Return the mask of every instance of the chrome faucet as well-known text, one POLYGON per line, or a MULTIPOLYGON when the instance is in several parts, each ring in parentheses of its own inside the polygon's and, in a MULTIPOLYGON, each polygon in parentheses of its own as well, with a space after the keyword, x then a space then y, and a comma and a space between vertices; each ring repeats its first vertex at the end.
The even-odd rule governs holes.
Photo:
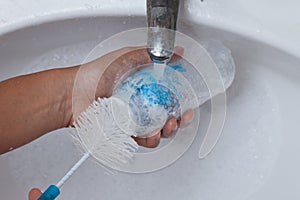
POLYGON ((153 62, 164 63, 168 62, 172 56, 174 51, 175 34, 179 7, 179 0, 147 0, 147 15, 148 27, 147 46, 148 52, 153 62))

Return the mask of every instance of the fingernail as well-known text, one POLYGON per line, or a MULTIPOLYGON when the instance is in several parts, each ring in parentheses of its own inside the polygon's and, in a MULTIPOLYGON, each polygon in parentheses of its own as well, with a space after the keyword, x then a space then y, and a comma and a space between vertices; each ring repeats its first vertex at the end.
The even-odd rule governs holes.
POLYGON ((174 127, 170 133, 169 133, 167 137, 169 137, 175 135, 175 133, 176 133, 178 129, 178 124, 175 128, 174 127))
POLYGON ((173 129, 174 130, 171 130, 176 132, 178 129, 178 123, 173 129))
POLYGON ((163 128, 162 133, 163 137, 169 137, 175 133, 176 133, 178 129, 178 125, 176 125, 172 130, 168 131, 164 129, 163 128))

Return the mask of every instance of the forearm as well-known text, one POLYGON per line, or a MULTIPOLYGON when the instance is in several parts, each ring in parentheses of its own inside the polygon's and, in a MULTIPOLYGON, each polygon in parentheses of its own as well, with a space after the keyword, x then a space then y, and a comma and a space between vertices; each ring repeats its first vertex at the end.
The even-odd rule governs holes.
POLYGON ((7 80, 0 83, 0 142, 0 154, 4 153, 13 148, 16 148, 25 144, 53 130, 68 126, 72 115, 72 97, 73 85, 77 69, 76 66, 72 68, 51 70, 33 74, 18 77, 7 80))

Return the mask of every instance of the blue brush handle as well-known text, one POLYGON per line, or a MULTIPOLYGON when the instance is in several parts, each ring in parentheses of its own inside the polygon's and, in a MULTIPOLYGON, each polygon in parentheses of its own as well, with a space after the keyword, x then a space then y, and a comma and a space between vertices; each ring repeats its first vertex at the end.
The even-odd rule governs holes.
POLYGON ((50 185, 47 189, 38 199, 39 200, 54 200, 60 193, 60 191, 58 187, 54 185, 50 185))

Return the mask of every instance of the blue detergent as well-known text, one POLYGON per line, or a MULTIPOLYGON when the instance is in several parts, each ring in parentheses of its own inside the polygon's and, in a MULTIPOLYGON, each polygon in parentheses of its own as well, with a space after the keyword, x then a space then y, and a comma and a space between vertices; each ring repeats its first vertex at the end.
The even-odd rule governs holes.
POLYGON ((137 88, 135 93, 131 96, 130 101, 130 106, 135 117, 135 121, 140 125, 145 126, 151 122, 151 117, 150 119, 149 113, 151 109, 155 109, 155 106, 159 106, 164 108, 168 115, 177 115, 176 112, 178 111, 179 105, 178 99, 172 91, 166 87, 162 85, 156 83, 154 84, 149 84, 141 85, 143 86, 137 88), (143 117, 138 117, 136 116, 141 116, 143 117))
POLYGON ((151 118, 151 112, 155 112, 155 109, 162 108, 164 109, 167 116, 170 117, 180 117, 180 101, 182 101, 184 96, 182 95, 182 84, 178 77, 178 73, 182 73, 186 72, 185 68, 180 65, 175 65, 173 66, 166 66, 164 73, 162 77, 157 77, 155 72, 153 66, 149 66, 131 75, 125 79, 117 90, 115 91, 114 96, 117 96, 122 99, 127 99, 129 106, 131 110, 134 121, 140 126, 146 127, 156 119, 151 118), (181 89, 177 89, 179 85, 181 89))

